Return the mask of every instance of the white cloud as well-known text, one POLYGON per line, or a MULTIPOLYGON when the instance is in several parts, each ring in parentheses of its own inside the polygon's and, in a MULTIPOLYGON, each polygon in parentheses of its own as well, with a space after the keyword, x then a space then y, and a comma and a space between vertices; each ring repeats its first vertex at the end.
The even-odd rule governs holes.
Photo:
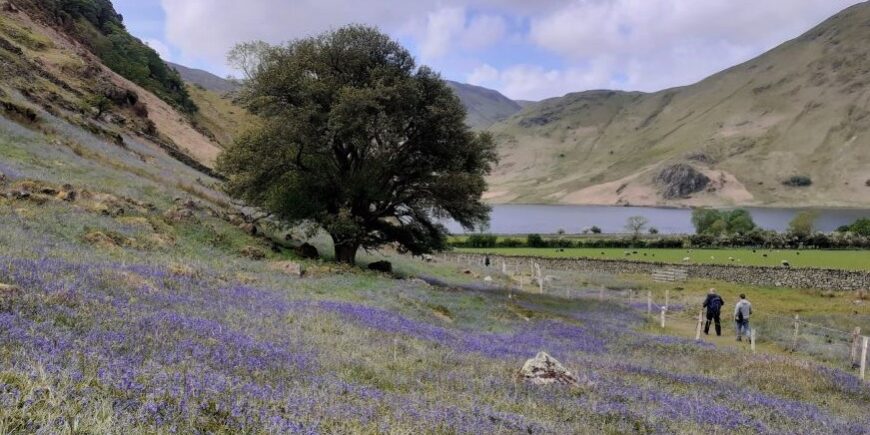
POLYGON ((666 87, 690 83, 759 54, 785 40, 799 35, 821 20, 852 4, 856 0, 768 0, 761 2, 754 0, 577 0, 549 13, 532 17, 529 38, 540 47, 557 54, 569 62, 596 62, 603 57, 617 59, 611 65, 614 74, 624 74, 627 78, 625 87, 642 90, 656 90, 666 87))
POLYGON ((353 22, 377 26, 413 47, 421 60, 457 79, 463 76, 519 98, 542 98, 590 88, 617 87, 623 89, 653 90, 693 82, 724 68, 743 61, 809 29, 813 25, 859 0, 413 0, 160 0, 166 15, 166 39, 175 49, 176 58, 222 67, 226 52, 237 42, 260 39, 275 43, 312 35, 353 22))
POLYGON ((430 59, 442 57, 450 50, 454 43, 457 36, 465 30, 465 21, 466 15, 464 10, 460 8, 445 8, 429 14, 425 35, 422 39, 420 46, 421 56, 425 59, 430 59))
POLYGON ((608 61, 604 60, 588 67, 572 67, 557 69, 549 69, 534 65, 515 65, 500 71, 488 65, 484 65, 474 70, 468 77, 469 83, 499 89, 502 93, 510 98, 520 100, 539 100, 555 96, 560 96, 573 91, 616 87, 609 74, 608 61))
POLYGON ((143 42, 150 47, 156 51, 164 61, 171 61, 172 59, 171 51, 168 45, 161 41, 153 38, 149 38, 144 40, 143 42))

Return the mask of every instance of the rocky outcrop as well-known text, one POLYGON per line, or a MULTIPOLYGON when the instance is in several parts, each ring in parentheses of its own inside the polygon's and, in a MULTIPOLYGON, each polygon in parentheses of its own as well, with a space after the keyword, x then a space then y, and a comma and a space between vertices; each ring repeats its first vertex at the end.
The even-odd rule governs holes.
POLYGON ((567 369, 558 361, 545 352, 539 352, 535 358, 527 360, 521 370, 519 371, 518 376, 523 382, 527 382, 536 385, 559 385, 576 387, 581 385, 581 380, 567 369))
POLYGON ((681 163, 666 167, 656 176, 654 181, 662 188, 662 196, 666 199, 673 199, 686 198, 695 193, 705 190, 710 184, 712 180, 711 179, 688 164, 681 163))

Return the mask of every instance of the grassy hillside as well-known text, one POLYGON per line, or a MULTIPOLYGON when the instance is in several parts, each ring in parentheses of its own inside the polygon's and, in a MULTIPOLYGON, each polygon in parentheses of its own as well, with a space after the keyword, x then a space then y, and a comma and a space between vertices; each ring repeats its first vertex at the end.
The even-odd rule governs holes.
MULTIPOLYGON (((56 117, 86 130, 115 140, 119 145, 125 144, 127 135, 162 149, 190 166, 207 171, 219 151, 217 144, 195 129, 190 120, 192 113, 183 113, 183 104, 149 90, 109 68, 96 56, 83 49, 78 40, 70 36, 67 29, 46 19, 42 14, 13 9, 5 11, 0 18, 0 99, 7 112, 21 111, 22 105, 12 100, 20 99, 43 110, 56 117)), ((182 89, 181 95, 190 100, 186 90, 182 89)), ((134 65, 137 58, 133 56, 130 65, 134 65)))
POLYGON ((160 58, 156 51, 128 33, 124 25, 122 16, 116 12, 110 0, 20 0, 17 4, 79 41, 100 57, 104 64, 119 74, 143 87, 186 113, 196 112, 196 106, 187 94, 182 81, 178 74, 167 66, 160 58))
POLYGON ((467 122, 474 129, 484 129, 495 123, 506 119, 521 110, 521 106, 498 92, 490 89, 451 81, 447 82, 460 99, 468 112, 467 122))
POLYGON ((256 125, 257 119, 245 109, 234 104, 231 97, 191 84, 188 88, 188 93, 199 108, 199 111, 191 118, 203 133, 211 137, 219 144, 224 147, 228 145, 244 131, 256 125))
POLYGON ((490 199, 495 202, 535 202, 585 204, 682 205, 735 205, 868 206, 870 200, 870 98, 866 85, 870 79, 870 29, 870 4, 865 3, 847 9, 802 36, 759 57, 690 86, 651 93, 595 91, 572 94, 530 106, 509 119, 492 127, 500 143, 502 164, 491 179, 490 199), (697 171, 688 180, 706 179, 701 190, 682 198, 666 199, 661 194, 670 187, 659 175, 666 167, 685 162, 697 171), (804 187, 787 186, 783 182, 794 176, 810 177, 813 185, 804 187))

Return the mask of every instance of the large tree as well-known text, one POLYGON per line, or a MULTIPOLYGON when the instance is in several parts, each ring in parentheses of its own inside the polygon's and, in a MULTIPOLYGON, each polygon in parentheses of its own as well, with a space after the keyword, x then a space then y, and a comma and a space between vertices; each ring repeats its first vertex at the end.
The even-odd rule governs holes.
POLYGON ((426 67, 417 67, 409 52, 375 28, 351 26, 317 36, 256 50, 260 58, 248 64, 254 65, 241 96, 248 109, 263 119, 262 125, 242 136, 219 157, 218 169, 228 176, 227 190, 231 195, 268 210, 291 223, 313 222, 332 236, 337 261, 354 264, 358 248, 375 248, 393 242, 403 251, 421 255, 446 246, 446 230, 438 219, 451 218, 470 230, 487 222, 490 209, 480 200, 486 188, 485 178, 497 158, 490 135, 473 133, 465 124, 465 108, 437 74, 426 67))

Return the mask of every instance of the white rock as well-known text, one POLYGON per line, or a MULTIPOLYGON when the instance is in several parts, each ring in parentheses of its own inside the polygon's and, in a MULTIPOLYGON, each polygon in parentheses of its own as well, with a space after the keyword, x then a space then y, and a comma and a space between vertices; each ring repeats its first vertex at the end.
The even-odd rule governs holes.
MULTIPOLYGON (((519 373, 519 377, 524 381, 536 385, 550 385, 555 384, 573 386, 581 386, 581 381, 574 374, 569 371, 559 362, 544 352, 539 352, 535 358, 526 361, 519 373)), ((586 380, 584 384, 590 384, 586 380)))

